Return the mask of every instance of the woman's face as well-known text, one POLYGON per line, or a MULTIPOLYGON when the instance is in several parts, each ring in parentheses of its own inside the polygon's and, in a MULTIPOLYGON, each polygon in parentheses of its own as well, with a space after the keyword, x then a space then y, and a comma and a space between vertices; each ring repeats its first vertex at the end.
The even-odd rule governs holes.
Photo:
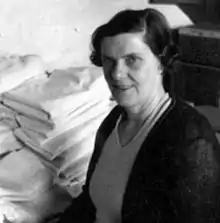
POLYGON ((126 33, 104 38, 101 46, 101 55, 103 68, 106 80, 108 84, 113 96, 118 103, 120 105, 124 107, 134 107, 132 106, 140 107, 150 102, 149 100, 153 99, 155 95, 159 91, 163 88, 162 83, 161 68, 160 63, 156 56, 152 52, 146 43, 144 43, 142 37, 142 33, 126 33))

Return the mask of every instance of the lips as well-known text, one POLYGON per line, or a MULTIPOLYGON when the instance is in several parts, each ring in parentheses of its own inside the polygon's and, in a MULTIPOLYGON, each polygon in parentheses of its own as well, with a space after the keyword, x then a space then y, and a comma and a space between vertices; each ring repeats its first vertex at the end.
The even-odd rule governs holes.
POLYGON ((129 85, 112 85, 114 88, 122 90, 127 90, 131 88, 131 86, 129 85))

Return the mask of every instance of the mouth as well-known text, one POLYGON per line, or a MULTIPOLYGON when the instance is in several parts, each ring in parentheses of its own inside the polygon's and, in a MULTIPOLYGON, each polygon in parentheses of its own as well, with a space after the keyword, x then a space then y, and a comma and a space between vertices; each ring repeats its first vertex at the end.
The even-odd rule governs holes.
POLYGON ((120 90, 124 90, 124 91, 129 89, 133 86, 123 85, 113 85, 112 84, 113 88, 120 90))

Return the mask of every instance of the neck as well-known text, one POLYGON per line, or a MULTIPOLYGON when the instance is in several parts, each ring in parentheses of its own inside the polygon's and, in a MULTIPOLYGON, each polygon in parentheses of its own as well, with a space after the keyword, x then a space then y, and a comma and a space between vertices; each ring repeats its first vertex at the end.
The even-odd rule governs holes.
POLYGON ((161 92, 154 94, 152 94, 152 97, 143 103, 142 106, 137 106, 127 107, 125 108, 126 118, 127 121, 140 122, 142 122, 148 118, 157 107, 160 102, 165 95, 166 94, 165 91, 161 91, 161 92))

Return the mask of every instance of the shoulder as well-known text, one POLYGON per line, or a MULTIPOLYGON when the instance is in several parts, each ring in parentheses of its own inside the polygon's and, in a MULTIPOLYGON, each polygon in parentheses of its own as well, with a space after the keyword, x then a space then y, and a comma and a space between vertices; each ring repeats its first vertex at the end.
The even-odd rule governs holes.
POLYGON ((98 136, 100 133, 101 135, 104 134, 110 134, 110 133, 114 127, 117 121, 123 110, 120 106, 116 105, 109 113, 103 121, 100 126, 97 132, 98 136))
POLYGON ((165 122, 169 123, 170 128, 171 128, 183 136, 187 139, 191 139, 191 140, 200 138, 204 138, 211 141, 215 140, 215 135, 210 123, 206 117, 200 113, 193 107, 189 105, 185 102, 181 100, 177 99, 179 100, 175 100, 174 104, 171 110, 167 116, 167 121, 165 122))
MULTIPOLYGON (((179 129, 176 129, 177 134, 179 135, 175 140, 178 152, 177 153, 178 157, 184 160, 185 168, 189 167, 189 169, 193 177, 194 176, 201 177, 205 175, 207 176, 208 172, 210 173, 209 178, 213 170, 217 171, 219 177, 220 153, 220 147, 216 137, 215 133, 206 117, 201 114, 194 108, 182 101, 177 101, 172 115, 178 117, 177 124, 179 129)), ((197 178, 193 178, 194 180, 197 178)))

